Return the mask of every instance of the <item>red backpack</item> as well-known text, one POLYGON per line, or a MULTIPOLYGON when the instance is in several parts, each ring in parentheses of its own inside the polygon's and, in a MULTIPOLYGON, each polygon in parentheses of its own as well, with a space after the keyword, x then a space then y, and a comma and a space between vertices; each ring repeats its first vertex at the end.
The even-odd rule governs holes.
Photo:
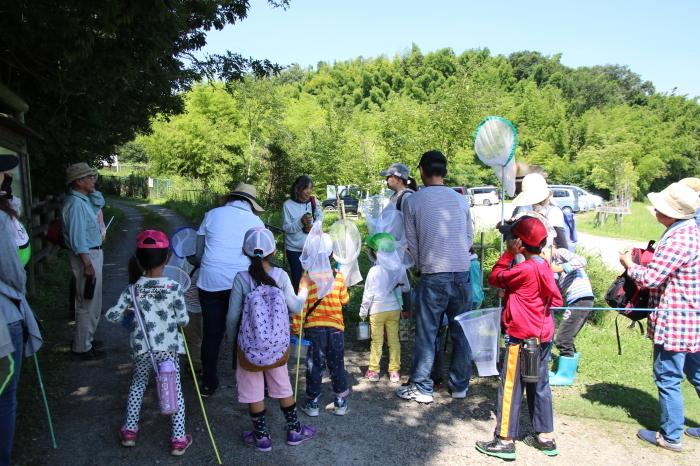
POLYGON ((60 216, 53 220, 49 225, 46 234, 46 239, 51 243, 64 249, 68 248, 67 247, 63 235, 63 222, 60 216))
MULTIPOLYGON (((640 321, 646 319, 650 313, 646 311, 632 309, 645 309, 649 308, 649 304, 650 294, 648 289, 639 287, 634 280, 629 277, 626 271, 616 278, 605 294, 605 299, 609 306, 615 308, 619 308, 615 323, 618 347, 618 354, 621 354, 621 348, 617 318, 621 315, 632 321, 630 328, 637 321, 641 333, 643 333, 643 329, 640 321)), ((651 240, 645 249, 637 248, 633 248, 631 252, 632 261, 636 264, 647 266, 651 261, 654 255, 655 250, 653 246, 655 241, 651 240)))

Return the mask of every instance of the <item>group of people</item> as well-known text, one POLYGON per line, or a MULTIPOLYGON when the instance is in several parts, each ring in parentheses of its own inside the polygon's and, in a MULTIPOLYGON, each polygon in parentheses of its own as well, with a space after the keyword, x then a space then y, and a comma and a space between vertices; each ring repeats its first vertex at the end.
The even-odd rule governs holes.
MULTIPOLYGON (((129 285, 104 317, 129 329, 134 366, 124 423, 119 433, 122 446, 134 447, 138 439, 140 410, 150 371, 167 362, 175 369, 176 407, 171 417, 171 454, 182 455, 193 441, 185 426, 185 405, 180 382, 179 355, 185 352, 182 328, 190 323, 186 302, 196 301, 201 310, 201 395, 209 398, 219 389, 218 360, 224 337, 233 347, 238 401, 247 404, 253 429, 242 433, 243 442, 259 451, 271 451, 272 441, 266 418, 265 397, 278 399, 287 429, 286 444, 298 445, 317 436, 317 428, 300 422, 287 366, 291 335, 302 335, 309 343, 306 359, 306 390, 298 410, 311 417, 319 416, 323 371, 328 366, 332 383, 334 415, 346 415, 350 388, 345 372, 343 307, 350 301, 346 281, 333 260, 332 238, 324 233, 318 238, 317 253, 328 260, 333 274, 323 288, 304 272, 302 252, 313 225, 324 219, 308 175, 296 178, 282 212, 286 255, 290 273, 272 264, 277 248, 273 233, 264 226, 255 186, 240 183, 221 206, 207 212, 198 230, 196 253, 187 259, 196 266, 196 296, 187 298, 179 283, 162 275, 170 256, 170 239, 162 232, 148 229, 137 236, 135 251, 129 262, 129 285)), ((448 326, 452 342, 447 387, 452 398, 466 398, 472 367, 470 346, 456 318, 472 309, 472 225, 470 208, 464 197, 444 184, 449 162, 441 152, 431 151, 422 154, 417 167, 423 186, 413 190, 409 167, 397 162, 381 173, 391 190, 390 207, 402 213, 405 245, 399 268, 388 265, 387 258, 398 249, 398 238, 387 232, 376 232, 365 240, 371 262, 359 315, 370 320, 372 342, 366 380, 378 381, 385 334, 389 349, 389 381, 401 383, 399 321, 411 283, 405 265, 413 263, 417 302, 413 362, 408 381, 396 389, 396 395, 405 400, 431 404, 435 388, 435 363, 440 357, 441 327, 448 326)), ((579 357, 574 342, 593 306, 593 291, 585 270, 585 259, 571 251, 565 222, 541 175, 531 173, 523 181, 523 189, 513 203, 519 209, 503 231, 507 237, 506 248, 488 276, 489 285, 504 290, 501 324, 505 339, 493 439, 476 443, 478 452, 505 459, 514 459, 522 397, 525 392, 534 433, 524 441, 549 456, 557 455, 550 385, 573 384, 579 357), (557 372, 549 372, 552 342, 560 350, 557 372), (552 307, 567 306, 556 331, 552 307)), ((680 452, 682 433, 700 439, 698 428, 685 428, 680 385, 684 374, 700 394, 700 197, 700 179, 690 177, 648 196, 657 218, 666 228, 649 265, 635 264, 627 250, 619 257, 629 276, 652 293, 648 335, 654 342, 654 375, 659 391, 661 423, 659 431, 639 430, 639 438, 664 448, 680 452)), ((63 237, 68 248, 75 286, 76 326, 71 352, 79 359, 97 359, 103 356, 94 337, 101 312, 102 247, 105 231, 101 211, 105 201, 95 189, 96 172, 84 163, 67 168, 68 193, 63 210, 63 237)), ((17 164, 16 157, 1 155, 0 160, 0 310, 0 362, 5 355, 13 368, 0 396, 0 464, 8 464, 14 426, 17 381, 22 357, 32 355, 41 346, 41 335, 25 296, 26 275, 20 261, 9 171, 17 164)))

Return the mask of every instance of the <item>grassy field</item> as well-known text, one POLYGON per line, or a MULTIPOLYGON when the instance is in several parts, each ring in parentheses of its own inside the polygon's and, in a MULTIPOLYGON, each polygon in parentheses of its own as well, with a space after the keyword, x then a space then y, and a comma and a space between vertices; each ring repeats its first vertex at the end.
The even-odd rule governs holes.
POLYGON ((600 226, 595 226, 595 222, 596 212, 589 212, 583 213, 576 216, 576 226, 578 231, 594 234, 601 236, 647 241, 652 239, 658 240, 665 229, 661 224, 656 221, 655 217, 649 208, 651 204, 639 202, 633 202, 631 208, 631 214, 625 215, 620 225, 616 224, 614 218, 608 218, 607 222, 600 226))
MULTIPOLYGON (((657 429, 659 421, 659 408, 657 391, 652 374, 652 342, 641 334, 638 328, 626 328, 630 320, 619 318, 623 354, 618 356, 615 335, 613 312, 608 312, 602 322, 597 325, 586 325, 577 338, 576 343, 577 350, 581 353, 580 367, 575 384, 571 387, 553 387, 555 403, 555 412, 573 416, 637 424, 645 428, 657 429)), ((700 400, 692 386, 684 379, 682 386, 685 403, 686 420, 688 426, 700 426, 700 400)))

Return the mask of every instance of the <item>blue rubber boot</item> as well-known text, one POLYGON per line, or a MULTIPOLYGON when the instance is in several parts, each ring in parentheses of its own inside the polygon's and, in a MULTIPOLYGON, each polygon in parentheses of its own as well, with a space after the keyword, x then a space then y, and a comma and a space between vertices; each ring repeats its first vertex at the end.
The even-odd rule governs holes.
POLYGON ((561 356, 559 357, 558 366, 556 374, 550 373, 550 377, 549 382, 550 386, 568 386, 572 385, 575 379, 580 356, 580 353, 575 353, 574 357, 561 356))

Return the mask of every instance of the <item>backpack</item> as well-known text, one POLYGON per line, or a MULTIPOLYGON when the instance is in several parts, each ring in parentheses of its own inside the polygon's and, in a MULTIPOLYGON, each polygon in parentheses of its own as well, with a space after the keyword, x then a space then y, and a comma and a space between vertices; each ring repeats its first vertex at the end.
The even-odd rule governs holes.
MULTIPOLYGON (((621 315, 633 321, 630 326, 634 326, 635 321, 639 326, 640 331, 643 335, 643 329, 640 321, 644 320, 649 316, 649 312, 638 310, 631 310, 631 308, 644 309, 649 307, 650 294, 648 289, 641 288, 629 277, 626 271, 616 278, 605 294, 605 299, 609 306, 615 308, 629 308, 630 310, 619 310, 615 322, 618 347, 618 354, 621 355, 621 349, 618 324, 617 318, 621 315)), ((632 261, 636 264, 647 266, 651 261, 655 251, 653 246, 655 241, 651 240, 645 249, 637 248, 633 248, 631 252, 632 261)))
POLYGON ((567 238, 567 242, 569 246, 569 250, 572 252, 575 252, 575 244, 578 241, 576 227, 574 213, 568 210, 563 211, 564 218, 564 222, 567 238))
POLYGON ((60 216, 50 223, 47 229, 46 235, 46 239, 51 243, 63 249, 67 249, 67 245, 65 244, 65 240, 63 234, 63 222, 60 216))
MULTIPOLYGON (((289 355, 289 344, 290 340, 288 310, 283 292, 278 287, 262 284, 256 284, 248 272, 239 272, 251 283, 251 291, 245 296, 242 312, 240 329, 237 337, 238 349, 238 360, 246 370, 259 371, 281 366, 286 363, 289 355)), ((276 269, 272 274, 275 281, 282 270, 276 269)))

